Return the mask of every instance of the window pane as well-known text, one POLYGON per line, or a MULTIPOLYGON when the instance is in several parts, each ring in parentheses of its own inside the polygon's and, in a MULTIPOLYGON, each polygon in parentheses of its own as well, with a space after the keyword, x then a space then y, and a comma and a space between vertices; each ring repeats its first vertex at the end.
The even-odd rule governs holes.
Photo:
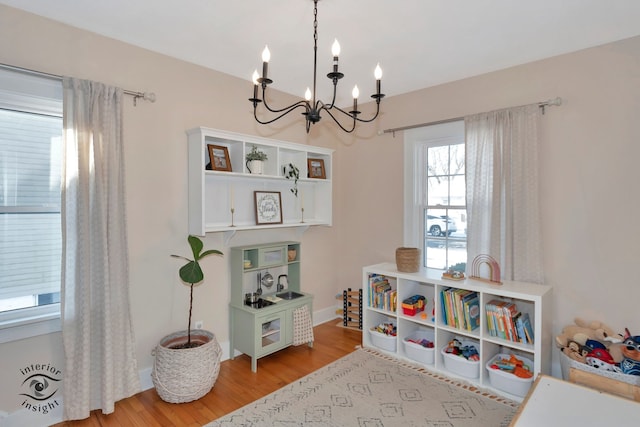
POLYGON ((465 144, 457 144, 449 146, 450 150, 450 172, 452 176, 457 174, 465 176, 465 144))
POLYGON ((60 188, 61 176, 61 148, 62 118, 0 109, 0 312, 10 310, 59 302, 61 262, 60 188))
POLYGON ((466 206, 466 184, 464 175, 458 175, 450 177, 450 205, 455 206, 466 206))
POLYGON ((430 147, 428 150, 428 176, 436 176, 449 175, 449 145, 437 147, 430 147))
POLYGON ((436 177, 428 177, 427 200, 427 204, 430 206, 445 205, 449 205, 449 177, 445 176, 440 176, 436 177))

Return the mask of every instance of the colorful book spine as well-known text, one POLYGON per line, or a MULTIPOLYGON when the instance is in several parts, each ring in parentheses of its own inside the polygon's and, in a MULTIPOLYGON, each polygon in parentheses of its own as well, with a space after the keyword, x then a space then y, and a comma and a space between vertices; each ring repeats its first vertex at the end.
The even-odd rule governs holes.
POLYGON ((479 304, 477 292, 462 289, 448 288, 440 291, 440 297, 443 323, 450 327, 458 329, 471 331, 479 326, 479 309, 475 309, 472 316, 470 303, 475 300, 475 304, 479 304))
POLYGON ((368 302, 370 307, 388 311, 396 311, 397 307, 397 291, 392 286, 388 278, 382 275, 369 275, 369 295, 368 302))

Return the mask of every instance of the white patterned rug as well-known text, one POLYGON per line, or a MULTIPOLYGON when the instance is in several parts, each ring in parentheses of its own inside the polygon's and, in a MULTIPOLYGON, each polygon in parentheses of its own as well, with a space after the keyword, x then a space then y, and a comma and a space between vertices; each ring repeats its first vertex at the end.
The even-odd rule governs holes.
POLYGON ((207 425, 206 427, 229 427, 233 426, 256 427, 292 427, 296 426, 337 427, 455 427, 508 426, 518 407, 517 403, 497 396, 464 383, 446 378, 400 360, 382 355, 370 349, 360 349, 306 376, 207 425))

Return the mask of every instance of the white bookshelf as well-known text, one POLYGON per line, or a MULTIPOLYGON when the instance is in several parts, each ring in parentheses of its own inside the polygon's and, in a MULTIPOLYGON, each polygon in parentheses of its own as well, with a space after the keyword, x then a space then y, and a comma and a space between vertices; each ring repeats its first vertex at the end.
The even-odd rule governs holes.
POLYGON ((385 353, 401 358, 411 360, 407 355, 403 342, 404 338, 418 331, 429 332, 434 338, 434 362, 424 367, 454 377, 458 377, 482 387, 494 389, 499 393, 516 400, 522 400, 522 397, 511 395, 503 390, 493 388, 485 364, 498 354, 513 354, 533 361, 532 371, 535 378, 539 373, 550 374, 551 368, 551 315, 551 286, 519 282, 505 282, 501 285, 488 283, 480 280, 468 279, 457 281, 442 279, 441 272, 423 269, 419 272, 411 273, 399 272, 393 262, 363 267, 363 346, 375 348, 385 353), (527 344, 508 340, 490 335, 485 314, 485 304, 492 300, 497 300, 514 302, 522 313, 528 313, 534 333, 534 344, 527 344), (450 288, 462 289, 477 292, 479 296, 480 326, 474 330, 460 329, 447 325, 444 320, 441 296, 441 291, 450 288), (441 350, 454 338, 474 344, 479 352, 479 374, 477 378, 462 377, 446 368, 441 350), (381 275, 386 277, 397 294, 397 309, 392 311, 371 307, 369 303, 369 281, 372 275, 381 275), (377 325, 391 322, 397 326, 397 331, 395 351, 381 349, 373 344, 369 330, 377 325), (405 315, 402 309, 402 301, 414 295, 426 296, 425 317, 420 312, 413 316, 405 315))

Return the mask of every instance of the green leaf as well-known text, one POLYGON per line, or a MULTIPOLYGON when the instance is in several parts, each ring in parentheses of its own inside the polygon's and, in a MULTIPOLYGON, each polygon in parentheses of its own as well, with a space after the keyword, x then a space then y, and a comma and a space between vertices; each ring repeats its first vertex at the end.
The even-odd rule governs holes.
POLYGON ((179 275, 182 280, 187 283, 193 284, 201 282, 204 278, 204 275, 202 269, 196 261, 191 261, 182 267, 181 267, 179 271, 179 275))
POLYGON ((203 247, 203 243, 198 237, 191 235, 188 236, 188 241, 191 247, 194 256, 194 260, 197 261, 200 259, 200 252, 202 251, 203 247))
POLYGON ((224 254, 220 251, 216 250, 207 250, 200 255, 200 259, 201 259, 209 255, 215 254, 218 255, 222 255, 224 254))

